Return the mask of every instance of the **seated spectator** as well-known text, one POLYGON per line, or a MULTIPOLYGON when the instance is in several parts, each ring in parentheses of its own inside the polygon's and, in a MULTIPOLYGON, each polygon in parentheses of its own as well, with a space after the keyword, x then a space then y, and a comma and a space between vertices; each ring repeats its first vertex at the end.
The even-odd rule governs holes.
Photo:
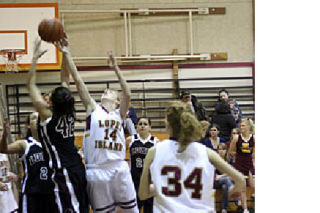
MULTIPOLYGON (((222 208, 221 213, 227 213, 228 205, 229 205, 228 192, 231 186, 233 185, 231 180, 226 174, 222 174, 219 170, 216 170, 215 183, 216 188, 221 188, 222 190, 222 208)), ((223 158, 226 162, 230 163, 230 161, 227 154, 227 148, 226 144, 222 143, 220 143, 217 148, 217 150, 221 158, 223 158)))
POLYGON ((211 124, 212 123, 216 123, 220 128, 220 137, 222 137, 225 141, 229 141, 230 139, 230 134, 232 129, 235 128, 236 128, 236 123, 234 118, 231 114, 230 109, 230 107, 228 103, 224 101, 220 102, 216 105, 216 114, 213 116, 211 124))
POLYGON ((231 99, 229 98, 229 94, 227 90, 225 89, 221 89, 218 93, 219 97, 216 104, 215 108, 219 103, 224 101, 229 103, 230 105, 230 109, 231 113, 235 118, 237 115, 237 119, 236 120, 238 124, 241 121, 242 117, 242 112, 240 108, 238 103, 237 103, 235 99, 231 99))
POLYGON ((204 145, 205 145, 209 148, 213 149, 213 150, 217 151, 218 145, 221 143, 225 143, 226 141, 226 140, 220 137, 219 138, 220 128, 217 124, 213 123, 210 127, 207 134, 208 136, 204 141, 204 145))
POLYGON ((202 104, 202 103, 197 100, 196 96, 192 95, 191 94, 189 91, 185 90, 183 91, 182 91, 180 95, 180 99, 181 101, 189 104, 193 113, 194 113, 196 117, 199 121, 206 120, 207 120, 206 113, 206 111, 202 104))

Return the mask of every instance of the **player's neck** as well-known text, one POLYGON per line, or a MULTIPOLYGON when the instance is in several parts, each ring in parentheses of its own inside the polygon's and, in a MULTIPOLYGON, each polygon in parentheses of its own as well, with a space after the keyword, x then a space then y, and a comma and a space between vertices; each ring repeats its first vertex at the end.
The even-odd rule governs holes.
POLYGON ((144 132, 140 133, 139 134, 141 139, 145 140, 149 135, 149 132, 144 133, 144 132))
POLYGON ((246 132, 242 133, 241 134, 242 138, 246 140, 248 140, 250 136, 250 133, 246 132))
POLYGON ((32 130, 31 128, 31 133, 33 138, 37 141, 39 140, 38 137, 38 135, 37 130, 32 130))
POLYGON ((103 107, 104 108, 108 111, 110 112, 111 111, 115 110, 116 107, 114 103, 106 101, 107 102, 102 102, 101 104, 103 107))

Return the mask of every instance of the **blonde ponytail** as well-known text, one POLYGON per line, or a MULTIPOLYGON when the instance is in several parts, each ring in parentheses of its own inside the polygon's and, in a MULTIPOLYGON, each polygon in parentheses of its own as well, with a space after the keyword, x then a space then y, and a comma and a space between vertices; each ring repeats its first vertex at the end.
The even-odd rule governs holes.
POLYGON ((199 121, 198 121, 191 111, 189 106, 186 104, 182 102, 178 101, 175 101, 170 103, 166 111, 166 115, 167 121, 172 131, 172 137, 176 138, 176 140, 180 142, 183 147, 193 141, 198 140, 201 136, 201 125, 199 121))

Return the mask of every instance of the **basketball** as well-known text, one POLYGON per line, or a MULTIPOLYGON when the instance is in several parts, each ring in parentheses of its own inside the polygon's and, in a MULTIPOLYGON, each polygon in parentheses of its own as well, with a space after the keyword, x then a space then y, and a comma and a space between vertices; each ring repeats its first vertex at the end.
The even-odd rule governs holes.
POLYGON ((64 37, 65 35, 62 23, 61 22, 59 19, 51 18, 53 19, 43 19, 38 26, 38 33, 42 40, 49 42, 52 42, 57 41, 64 37))

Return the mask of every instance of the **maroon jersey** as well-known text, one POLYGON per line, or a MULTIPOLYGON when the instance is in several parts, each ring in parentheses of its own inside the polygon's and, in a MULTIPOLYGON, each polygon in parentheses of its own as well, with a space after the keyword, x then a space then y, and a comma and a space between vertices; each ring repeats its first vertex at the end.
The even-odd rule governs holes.
POLYGON ((250 135, 250 137, 246 142, 242 137, 240 133, 236 146, 236 158, 235 162, 233 166, 239 171, 245 175, 248 176, 249 174, 249 170, 254 176, 255 171, 254 170, 252 155, 255 142, 254 143, 253 135, 250 135))

